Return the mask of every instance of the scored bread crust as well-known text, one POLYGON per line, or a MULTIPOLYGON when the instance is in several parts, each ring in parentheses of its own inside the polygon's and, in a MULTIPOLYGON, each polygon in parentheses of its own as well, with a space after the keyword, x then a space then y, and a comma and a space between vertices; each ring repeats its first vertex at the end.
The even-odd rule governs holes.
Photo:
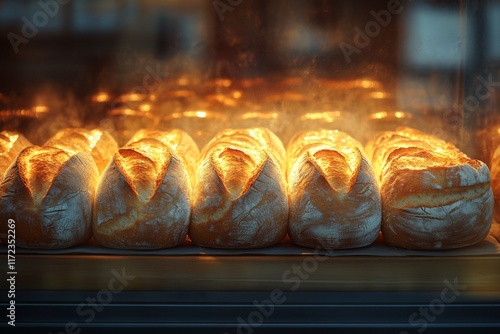
POLYGON ((202 159, 197 171, 195 187, 193 193, 193 209, 189 231, 189 237, 195 244, 206 247, 235 249, 240 248, 259 248, 274 245, 285 238, 287 231, 288 207, 285 179, 279 161, 271 154, 270 143, 266 143, 267 151, 246 129, 242 131, 237 130, 232 133, 228 130, 216 140, 211 141, 202 151, 202 159))
MULTIPOLYGON (((56 249, 74 246, 87 241, 91 236, 92 203, 98 176, 97 168, 91 155, 87 152, 72 153, 53 147, 30 146, 21 152, 15 162, 7 172, 0 186, 0 218, 4 223, 13 218, 16 225, 16 246, 24 248, 56 249)), ((7 228, 6 223, 0 225, 2 239, 6 238, 7 228)))
POLYGON ((12 131, 2 131, 0 134, 0 181, 7 170, 9 166, 13 163, 20 152, 25 148, 32 145, 29 140, 25 138, 22 134, 12 131))
POLYGON ((96 242, 105 247, 124 249, 156 249, 174 247, 184 242, 188 230, 190 211, 190 183, 188 173, 182 159, 167 146, 158 140, 150 138, 145 138, 129 144, 118 151, 100 177, 96 192, 94 207, 93 232, 96 242))
POLYGON ((172 149, 183 162, 187 170, 190 177, 191 185, 192 187, 193 185, 200 153, 198 146, 189 134, 182 130, 173 128, 175 129, 162 130, 148 129, 144 129, 137 131, 127 144, 127 145, 145 138, 156 139, 172 149))
POLYGON ((118 145, 114 138, 106 131, 100 128, 92 129, 91 130, 82 128, 67 128, 58 132, 45 143, 45 146, 53 146, 68 151, 76 152, 85 151, 90 153, 95 161, 100 174, 104 170, 113 154, 118 150, 118 145))
POLYGON ((464 247, 478 243, 487 235, 492 223, 493 207, 493 199, 490 181, 490 173, 488 167, 481 161, 470 159, 453 145, 413 129, 401 128, 394 132, 387 132, 376 135, 367 145, 367 150, 372 156, 381 187, 383 210, 382 232, 385 242, 394 246, 412 249, 450 249, 464 247))
POLYGON ((371 244, 379 235, 381 224, 381 200, 378 186, 372 166, 363 152, 361 144, 343 132, 328 130, 301 132, 293 137, 287 148, 289 160, 288 188, 290 212, 289 221, 289 236, 294 243, 301 246, 338 249, 362 247, 371 244))
POLYGON ((254 128, 250 128, 226 129, 219 132, 210 140, 204 148, 202 154, 202 159, 204 159, 206 154, 210 152, 215 145, 221 145, 225 144, 229 145, 237 141, 241 145, 252 149, 258 146, 262 149, 270 154, 275 158, 284 174, 286 171, 286 165, 287 157, 285 147, 277 135, 267 128, 261 127, 256 127, 254 128))

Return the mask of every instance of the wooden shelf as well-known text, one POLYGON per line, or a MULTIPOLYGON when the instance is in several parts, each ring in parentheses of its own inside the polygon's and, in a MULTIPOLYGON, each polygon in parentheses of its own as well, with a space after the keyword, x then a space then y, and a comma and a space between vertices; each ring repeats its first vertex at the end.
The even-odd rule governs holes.
MULTIPOLYGON (((312 255, 276 256, 269 255, 199 256, 191 255, 185 256, 115 255, 16 255, 16 287, 21 290, 98 290, 106 287, 113 276, 112 270, 123 271, 128 275, 135 276, 127 284, 126 290, 161 290, 165 291, 194 290, 212 291, 229 290, 248 291, 280 289, 284 291, 439 291, 446 287, 446 280, 464 285, 466 293, 486 292, 500 296, 500 256, 422 257, 398 257, 344 256, 324 258, 318 262, 312 255)), ((8 258, 3 254, 0 260, 6 263, 8 258)), ((5 280, 1 284, 7 286, 5 280)))

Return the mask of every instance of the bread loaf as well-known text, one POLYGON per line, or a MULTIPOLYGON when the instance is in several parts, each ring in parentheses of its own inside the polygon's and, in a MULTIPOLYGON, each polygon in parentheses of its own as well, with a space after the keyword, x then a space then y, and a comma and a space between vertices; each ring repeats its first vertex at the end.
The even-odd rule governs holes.
POLYGON ((16 223, 16 246, 26 248, 40 248, 53 249, 69 247, 82 243, 89 239, 91 235, 92 203, 98 176, 97 168, 91 155, 87 152, 72 153, 58 148, 46 146, 30 146, 22 151, 7 172, 0 186, 0 213, 1 229, 0 234, 2 238, 6 237, 8 219, 13 219, 16 223))
POLYGON ((287 228, 288 207, 284 175, 278 159, 274 156, 275 144, 284 151, 282 144, 271 141, 278 139, 272 136, 266 137, 267 130, 251 129, 242 129, 238 130, 227 130, 220 133, 204 147, 201 153, 201 159, 196 176, 196 181, 193 193, 193 211, 188 235, 196 245, 217 248, 256 248, 270 246, 279 242, 286 236, 287 228))
POLYGON ((9 166, 10 166, 22 149, 32 145, 22 134, 16 132, 8 131, 2 131, 0 134, 0 181, 9 166))
POLYGON ((106 247, 124 249, 155 249, 172 247, 182 244, 187 234, 191 209, 190 204, 190 181, 185 161, 195 161, 196 157, 185 156, 189 153, 196 154, 197 150, 196 146, 185 149, 183 159, 174 151, 185 144, 170 147, 161 142, 183 143, 185 133, 175 131, 170 133, 152 132, 140 132, 134 138, 139 140, 130 142, 116 153, 108 166, 101 175, 97 189, 94 209, 93 232, 96 242, 106 247), (171 139, 163 140, 171 135, 171 139))
POLYGON ((53 146, 65 150, 75 152, 85 151, 91 153, 96 163, 99 173, 103 171, 113 154, 118 150, 118 146, 115 140, 107 131, 98 128, 90 130, 81 128, 68 128, 58 132, 45 143, 45 146, 53 146))
POLYGON ((367 144, 367 151, 372 158, 381 187, 383 211, 382 234, 385 242, 394 246, 413 249, 450 249, 468 246, 480 242, 487 234, 492 223, 493 201, 489 169, 483 162, 469 158, 453 145, 426 134, 410 128, 401 128, 394 132, 384 132, 377 135, 367 144))
POLYGON ((288 173, 288 188, 290 212, 289 221, 289 236, 294 243, 301 246, 340 249, 362 247, 371 244, 379 235, 381 224, 381 200, 378 186, 372 166, 365 154, 361 144, 345 133, 331 130, 301 132, 292 138, 287 149, 289 166, 288 173))

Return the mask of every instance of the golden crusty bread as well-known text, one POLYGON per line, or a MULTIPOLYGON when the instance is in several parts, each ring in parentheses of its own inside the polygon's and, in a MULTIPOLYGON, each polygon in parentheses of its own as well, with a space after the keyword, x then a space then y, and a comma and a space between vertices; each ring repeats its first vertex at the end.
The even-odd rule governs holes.
POLYGON ((182 159, 190 177, 192 186, 194 183, 195 175, 200 153, 197 145, 190 135, 183 130, 177 129, 160 130, 148 129, 143 129, 135 133, 133 137, 129 140, 128 144, 135 142, 141 139, 148 138, 155 139, 166 145, 173 150, 180 159, 182 159))
POLYGON ((19 153, 25 148, 32 145, 22 134, 16 132, 10 131, 2 131, 0 134, 0 181, 8 168, 16 158, 19 153))
MULTIPOLYGON (((70 247, 83 243, 91 237, 92 203, 98 176, 98 171, 92 156, 87 152, 72 153, 58 148, 46 146, 30 146, 21 152, 12 166, 7 172, 0 187, 0 218, 3 223, 12 218, 16 223, 16 246, 26 248, 39 248, 54 249, 70 247)), ((0 234, 5 237, 7 230, 6 223, 1 225, 0 234)))
POLYGON ((196 175, 196 181, 193 193, 193 209, 189 231, 189 236, 196 245, 217 248, 256 248, 270 246, 284 240, 287 230, 288 207, 285 180, 280 164, 272 153, 272 143, 267 142, 263 145, 261 139, 267 137, 253 138, 252 130, 243 129, 239 130, 227 130, 216 136, 217 140, 212 140, 201 152, 202 157, 196 175))
POLYGON ((155 249, 172 247, 182 244, 187 234, 191 209, 190 204, 190 184, 188 172, 182 159, 169 147, 158 140, 150 138, 143 138, 135 142, 129 143, 118 151, 100 177, 96 192, 94 207, 93 232, 95 241, 103 246, 121 249, 155 249))
POLYGON ((490 181, 490 173, 488 167, 481 161, 470 159, 453 145, 426 134, 410 128, 401 128, 396 131, 380 133, 369 141, 367 149, 373 161, 381 187, 383 211, 382 233, 386 243, 399 247, 414 249, 450 249, 468 246, 480 242, 487 234, 492 223, 493 207, 493 199, 490 181))
POLYGON ((113 154, 118 150, 118 146, 114 138, 105 130, 98 128, 92 130, 81 128, 68 128, 58 132, 45 143, 45 146, 53 146, 65 150, 75 152, 85 151, 91 153, 96 163, 99 173, 103 171, 113 154))
POLYGON ((284 174, 286 171, 286 163, 287 159, 285 147, 277 135, 267 128, 259 127, 254 128, 226 129, 219 132, 206 145, 202 153, 210 152, 211 148, 215 145, 221 145, 230 144, 237 140, 241 146, 242 145, 251 149, 255 148, 256 143, 264 150, 273 156, 277 161, 284 174))
POLYGON ((496 239, 500 241, 500 145, 495 150, 492 157, 491 162, 491 172, 492 188, 494 196, 494 221, 491 228, 490 232, 496 239))
POLYGON ((289 166, 288 177, 288 188, 290 212, 289 221, 289 236, 295 244, 307 247, 333 248, 337 249, 362 247, 371 244, 378 236, 381 224, 381 199, 373 168, 365 155, 361 144, 343 132, 331 130, 319 130, 299 133, 292 138, 287 148, 289 166))

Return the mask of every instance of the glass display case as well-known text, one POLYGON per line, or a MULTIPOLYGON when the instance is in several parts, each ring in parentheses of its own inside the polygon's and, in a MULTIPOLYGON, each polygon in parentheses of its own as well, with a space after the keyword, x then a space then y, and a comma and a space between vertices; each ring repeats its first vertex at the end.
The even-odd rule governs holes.
MULTIPOLYGON (((328 129, 345 131, 364 145, 376 133, 404 126, 419 129, 455 145, 472 158, 482 160, 495 173, 495 153, 500 144, 500 0, 359 0, 217 0, 213 1, 61 0, 22 1, 0 0, 0 31, 3 36, 0 62, 0 130, 22 132, 33 144, 41 145, 57 131, 67 127, 104 128, 123 146, 137 130, 179 128, 189 133, 200 148, 224 128, 268 127, 286 145, 295 133, 306 130, 328 129)), ((358 249, 322 250, 294 246, 288 237, 278 245, 264 249, 220 250, 196 246, 187 238, 182 246, 158 250, 118 250, 101 247, 92 240, 76 247, 54 250, 16 248, 12 255, 7 245, 0 245, 4 271, 2 308, 8 313, 0 325, 2 332, 59 333, 109 332, 115 326, 124 334, 144 331, 186 333, 333 333, 405 333, 464 332, 497 333, 500 328, 500 229, 495 220, 490 234, 479 244, 454 250, 404 250, 385 244, 381 235, 372 245, 358 249)))

